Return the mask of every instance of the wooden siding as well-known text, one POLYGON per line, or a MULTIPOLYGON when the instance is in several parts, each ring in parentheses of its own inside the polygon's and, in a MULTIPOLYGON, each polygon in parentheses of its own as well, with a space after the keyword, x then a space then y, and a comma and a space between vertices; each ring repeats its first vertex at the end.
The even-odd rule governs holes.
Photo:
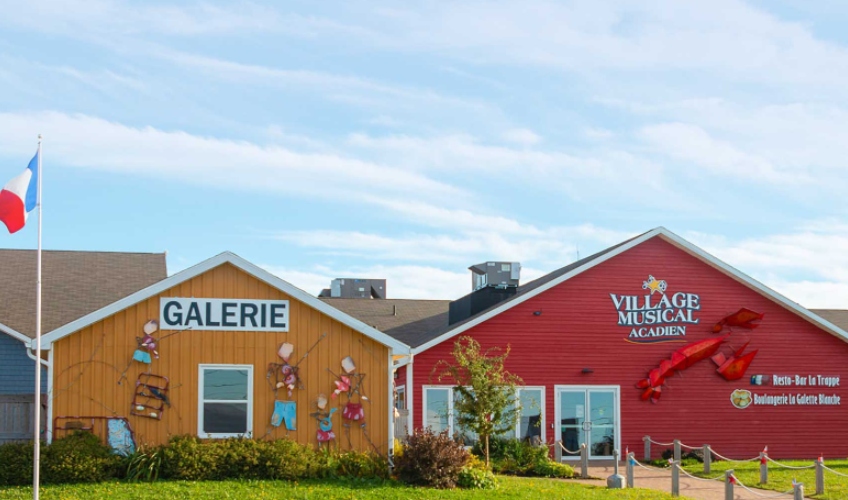
MULTIPOLYGON (((315 411, 314 401, 320 392, 331 396, 334 378, 327 369, 340 374, 342 358, 351 354, 360 373, 366 374, 362 391, 371 402, 363 402, 369 436, 381 454, 388 452, 388 348, 298 301, 229 264, 224 264, 89 326, 54 343, 53 416, 95 415, 128 417, 138 443, 156 444, 166 442, 171 435, 197 434, 198 388, 198 364, 253 364, 253 433, 258 438, 290 438, 302 443, 316 443, 317 422, 308 414, 315 411), (152 361, 150 373, 169 377, 171 408, 165 408, 162 421, 129 415, 136 378, 149 367, 131 360, 144 322, 159 318, 159 297, 179 297, 290 300, 290 331, 285 333, 213 331, 189 330, 163 339, 158 347, 160 358, 152 361), (281 343, 288 341, 296 347, 291 360, 298 361, 323 334, 327 334, 300 364, 299 371, 304 389, 294 391, 292 398, 297 404, 297 431, 286 431, 284 424, 276 428, 269 425, 275 397, 265 376, 268 364, 281 362, 276 353, 281 343), (126 378, 120 377, 126 368, 126 378)), ((330 406, 339 405, 333 421, 337 444, 342 450, 350 448, 341 417, 343 399, 330 399, 330 406)), ((350 427, 350 441, 355 450, 373 450, 357 423, 350 427)), ((288 400, 284 391, 278 391, 278 400, 288 400)), ((164 330, 157 337, 167 335, 170 331, 164 330)))
MULTIPOLYGON (((0 395, 35 395, 35 361, 27 356, 24 343, 0 331, 0 395)), ((47 372, 46 367, 42 367, 41 374, 42 395, 47 392, 47 372)))
MULTIPOLYGON (((544 440, 553 441, 555 385, 620 385, 622 448, 642 454, 644 434, 666 443, 678 438, 688 445, 711 444, 718 453, 735 458, 753 458, 767 444, 773 457, 847 456, 848 448, 848 403, 844 377, 839 388, 750 386, 749 375, 817 375, 846 376, 848 344, 714 268, 661 239, 653 238, 465 332, 486 347, 512 345, 506 368, 521 376, 526 384, 546 386, 544 440), (609 294, 645 295, 640 286, 649 274, 668 282, 668 293, 683 291, 701 295, 700 324, 687 326, 686 342, 711 338, 710 327, 723 317, 744 306, 766 314, 759 328, 752 331, 736 329, 722 352, 728 353, 750 340, 748 351, 759 350, 744 379, 728 382, 719 376, 712 361, 706 359, 669 379, 658 404, 642 401, 634 384, 684 343, 632 344, 625 341, 629 328, 617 325, 617 313, 609 294), (841 406, 751 406, 742 410, 732 407, 729 397, 733 389, 746 389, 758 394, 836 394, 842 397, 841 406), (582 368, 591 368, 594 373, 582 374, 582 368)), ((421 386, 428 383, 435 362, 449 358, 456 337, 414 356, 414 395, 414 425, 422 426, 423 412, 421 386)), ((654 445, 653 454, 658 455, 664 448, 654 445)))

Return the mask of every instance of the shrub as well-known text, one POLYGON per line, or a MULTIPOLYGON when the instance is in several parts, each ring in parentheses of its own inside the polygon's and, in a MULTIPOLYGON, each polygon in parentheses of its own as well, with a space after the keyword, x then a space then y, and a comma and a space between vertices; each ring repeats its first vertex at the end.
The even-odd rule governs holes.
POLYGON ((460 471, 469 459, 469 455, 463 447, 448 436, 447 430, 437 434, 428 429, 424 430, 418 430, 408 438, 408 442, 401 457, 396 462, 396 467, 399 478, 405 482, 412 484, 441 488, 452 488, 456 486, 460 471))
POLYGON ((120 467, 123 457, 113 454, 111 448, 103 444, 96 435, 86 432, 77 432, 56 440, 44 449, 42 464, 43 477, 44 483, 64 483, 97 482, 121 476, 120 467))
POLYGON ((473 489, 496 489, 498 486, 497 480, 492 472, 486 469, 482 469, 475 467, 466 466, 461 469, 458 476, 457 485, 462 488, 473 489))
MULTIPOLYGON (((516 439, 495 439, 490 442, 490 455, 493 471, 497 473, 519 475, 535 475, 533 471, 536 464, 550 461, 548 448, 544 445, 535 445, 516 439)), ((481 456, 483 452, 478 443, 473 450, 476 455, 481 456)))
POLYGON ((218 459, 210 452, 214 451, 211 446, 203 446, 198 438, 191 436, 176 436, 171 438, 169 442, 163 449, 162 472, 164 477, 170 479, 197 480, 209 480, 214 478, 216 471, 218 459))
POLYGON ((33 471, 32 467, 33 459, 33 445, 31 441, 29 442, 11 442, 0 445, 0 485, 7 486, 32 484, 33 471))
POLYGON ((533 475, 545 477, 566 478, 570 478, 574 476, 574 469, 569 465, 560 463, 550 460, 536 462, 532 468, 533 475))
POLYGON ((162 447, 156 447, 149 450, 143 447, 139 447, 133 454, 126 458, 126 468, 125 477, 129 482, 142 481, 156 481, 160 476, 162 467, 164 452, 162 447))
POLYGON ((267 479, 283 479, 290 480, 310 478, 322 475, 322 465, 318 453, 306 446, 287 439, 280 439, 268 442, 261 442, 265 445, 259 457, 261 477, 267 479))
POLYGON ((360 452, 351 451, 337 455, 335 463, 335 477, 342 477, 360 479, 389 479, 389 474, 388 461, 383 457, 367 452, 360 452))

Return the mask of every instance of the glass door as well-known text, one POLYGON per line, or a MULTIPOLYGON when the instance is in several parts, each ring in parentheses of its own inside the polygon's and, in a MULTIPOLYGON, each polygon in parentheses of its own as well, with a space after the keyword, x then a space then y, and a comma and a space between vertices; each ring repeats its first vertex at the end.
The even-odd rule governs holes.
POLYGON ((562 386, 557 388, 556 397, 558 426, 555 438, 561 441, 566 450, 561 451, 564 460, 579 459, 580 446, 585 442, 588 448, 589 459, 612 459, 614 449, 618 448, 618 387, 562 386))
POLYGON ((613 458, 613 450, 617 447, 616 436, 616 393, 611 390, 591 390, 587 390, 589 402, 586 419, 590 421, 590 429, 587 444, 589 448, 589 458, 613 458))
POLYGON ((565 449, 562 453, 563 458, 575 457, 579 457, 581 444, 586 442, 585 436, 586 428, 586 392, 582 390, 576 391, 564 390, 559 392, 559 420, 560 424, 559 433, 559 437, 565 449))

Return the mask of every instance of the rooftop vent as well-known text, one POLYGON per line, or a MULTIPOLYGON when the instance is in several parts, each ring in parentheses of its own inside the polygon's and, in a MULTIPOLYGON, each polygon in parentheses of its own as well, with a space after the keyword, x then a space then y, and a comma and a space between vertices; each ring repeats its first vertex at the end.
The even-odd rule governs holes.
POLYGON ((324 289, 319 295, 320 297, 343 298, 374 299, 386 299, 386 279, 360 279, 338 278, 332 280, 330 289, 324 289))

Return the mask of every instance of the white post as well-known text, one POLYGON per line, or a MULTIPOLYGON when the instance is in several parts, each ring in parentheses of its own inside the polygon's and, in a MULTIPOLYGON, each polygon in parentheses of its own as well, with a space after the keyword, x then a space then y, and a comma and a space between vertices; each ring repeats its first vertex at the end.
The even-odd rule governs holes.
POLYGON ((673 497, 677 497, 680 495, 679 490, 679 468, 680 462, 676 460, 673 460, 672 465, 672 477, 671 494, 673 497))
POLYGON ((627 488, 634 488, 634 467, 635 457, 633 452, 630 452, 627 457, 627 488))
POLYGON ((765 452, 760 452, 760 484, 767 484, 768 480, 768 472, 767 461, 765 452))
POLYGON ((651 459, 651 442, 650 437, 651 436, 647 435, 643 437, 644 445, 644 460, 648 463, 651 459))
POLYGON ((734 500, 734 484, 732 479, 734 471, 732 469, 725 471, 725 500, 734 500))
POLYGON ((675 439, 674 441, 673 439, 673 460, 677 462, 680 462, 682 453, 681 452, 681 443, 679 440, 675 439))
POLYGON ((588 469, 588 449, 586 443, 582 443, 580 451, 581 451, 581 478, 589 478, 588 469))
POLYGON ((815 495, 822 495, 824 492, 824 469, 823 458, 819 457, 815 463, 815 472, 816 488, 815 495))
POLYGON ((42 236, 42 166, 41 147, 42 137, 39 133, 38 140, 37 163, 37 200, 36 204, 38 208, 37 265, 36 296, 36 329, 35 333, 36 347, 35 377, 34 437, 33 464, 33 500, 39 500, 40 441, 41 419, 41 314, 42 236))
POLYGON ((804 500, 804 490, 803 483, 794 483, 793 486, 793 500, 804 500))
POLYGON ((703 447, 703 471, 705 474, 709 474, 711 470, 711 450, 709 444, 705 444, 703 447))

